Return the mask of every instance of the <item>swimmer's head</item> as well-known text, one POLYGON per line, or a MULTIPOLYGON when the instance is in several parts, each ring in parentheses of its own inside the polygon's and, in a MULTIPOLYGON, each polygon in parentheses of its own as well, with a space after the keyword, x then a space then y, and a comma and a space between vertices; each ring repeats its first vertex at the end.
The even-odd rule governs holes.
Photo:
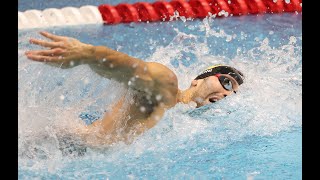
POLYGON ((192 100, 197 103, 197 107, 199 107, 207 104, 216 102, 233 93, 236 93, 240 85, 244 82, 244 78, 243 73, 236 69, 230 66, 222 65, 217 65, 209 67, 198 75, 192 82, 190 87, 192 90, 192 100))

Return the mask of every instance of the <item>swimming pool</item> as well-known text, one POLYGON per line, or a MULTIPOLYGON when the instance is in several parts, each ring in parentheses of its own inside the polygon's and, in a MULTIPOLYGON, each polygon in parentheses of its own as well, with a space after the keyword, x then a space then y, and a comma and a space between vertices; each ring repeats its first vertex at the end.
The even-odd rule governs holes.
MULTIPOLYGON (((191 79, 209 65, 218 63, 227 64, 237 67, 245 73, 246 81, 241 87, 240 92, 214 104, 195 110, 188 105, 179 104, 168 111, 158 125, 140 137, 131 145, 119 144, 99 150, 89 150, 82 156, 62 155, 56 138, 60 128, 71 128, 74 121, 89 121, 100 116, 121 93, 123 89, 118 83, 104 79, 95 74, 86 66, 79 66, 68 70, 55 68, 27 60, 23 54, 25 50, 37 47, 28 45, 28 38, 38 36, 38 29, 18 30, 18 108, 18 133, 19 137, 18 166, 18 179, 185 179, 302 179, 302 55, 302 41, 301 14, 266 14, 257 16, 246 16, 203 20, 132 24, 120 24, 115 26, 87 25, 45 28, 50 32, 77 38, 81 41, 97 45, 105 45, 146 61, 155 61, 167 65, 178 75, 180 88, 184 89, 188 87, 191 79)), ((64 5, 80 6, 82 2, 71 2, 55 1, 55 6, 64 5)), ((29 5, 33 4, 35 9, 42 9, 46 4, 30 1, 29 5)), ((50 7, 54 6, 51 1, 47 1, 50 7)), ((121 1, 111 1, 114 5, 121 1)), ((18 6, 27 9, 31 6, 18 6)))

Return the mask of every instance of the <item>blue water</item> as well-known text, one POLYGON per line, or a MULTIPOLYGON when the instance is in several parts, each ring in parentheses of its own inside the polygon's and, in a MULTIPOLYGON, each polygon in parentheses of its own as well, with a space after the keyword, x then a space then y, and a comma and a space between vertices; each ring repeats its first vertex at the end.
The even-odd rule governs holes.
MULTIPOLYGON (((79 122, 90 123, 101 116, 115 100, 119 98, 124 89, 116 82, 101 78, 84 65, 67 70, 55 68, 44 64, 27 60, 23 51, 38 48, 28 44, 28 38, 33 37, 39 38, 38 29, 18 30, 18 108, 18 133, 19 137, 18 168, 19 179, 302 179, 302 43, 301 14, 268 15, 221 18, 210 20, 178 21, 157 23, 123 24, 113 26, 89 25, 48 28, 44 30, 58 34, 77 38, 81 41, 97 45, 105 45, 146 61, 155 61, 167 65, 178 75, 179 87, 184 90, 199 72, 211 64, 229 64, 245 72, 246 80, 237 94, 211 105, 194 110, 191 105, 179 104, 167 112, 159 123, 129 145, 121 143, 98 150, 90 149, 82 156, 63 156, 58 148, 57 137, 62 129, 72 128, 79 122)), ((19 9, 38 9, 63 5, 81 6, 83 2, 45 1, 48 3, 36 3, 32 1, 19 2, 19 9)), ((111 1, 115 4, 120 1, 111 1)))

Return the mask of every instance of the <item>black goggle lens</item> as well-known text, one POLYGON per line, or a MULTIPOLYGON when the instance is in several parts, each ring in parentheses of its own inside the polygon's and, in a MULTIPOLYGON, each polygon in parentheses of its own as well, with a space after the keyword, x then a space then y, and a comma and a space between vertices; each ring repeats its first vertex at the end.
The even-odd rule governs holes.
POLYGON ((219 76, 218 78, 220 82, 224 89, 225 89, 229 91, 233 90, 233 86, 231 80, 228 78, 224 76, 219 76))

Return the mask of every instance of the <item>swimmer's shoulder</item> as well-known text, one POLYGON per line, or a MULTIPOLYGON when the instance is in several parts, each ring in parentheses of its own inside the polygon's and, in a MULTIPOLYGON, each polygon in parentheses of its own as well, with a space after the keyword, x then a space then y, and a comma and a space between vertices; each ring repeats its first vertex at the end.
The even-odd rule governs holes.
POLYGON ((166 97, 166 101, 170 101, 166 103, 173 104, 174 104, 176 100, 176 95, 178 92, 178 80, 176 74, 170 69, 166 66, 160 63, 152 62, 148 62, 148 67, 149 73, 154 81, 156 81, 157 86, 156 84, 157 91, 166 97))
POLYGON ((160 82, 161 83, 172 83, 175 85, 177 85, 177 82, 178 80, 176 75, 171 69, 164 65, 160 63, 154 62, 148 62, 147 64, 148 70, 153 79, 154 79, 160 82))

